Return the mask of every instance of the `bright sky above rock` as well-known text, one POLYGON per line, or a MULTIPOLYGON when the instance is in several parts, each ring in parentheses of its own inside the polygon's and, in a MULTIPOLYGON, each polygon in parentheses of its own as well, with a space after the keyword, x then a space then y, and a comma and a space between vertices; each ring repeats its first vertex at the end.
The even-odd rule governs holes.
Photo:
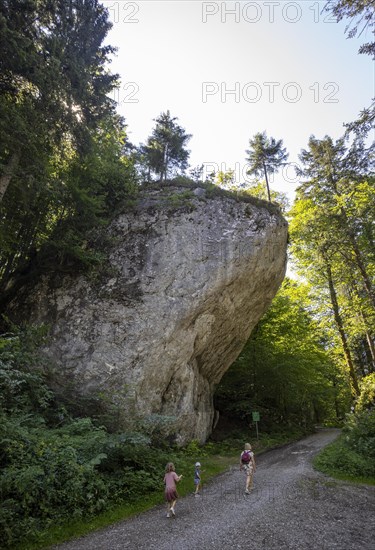
MULTIPOLYGON (((191 166, 205 163, 205 171, 234 169, 237 183, 246 181, 246 152, 249 138, 259 131, 266 131, 268 136, 282 139, 290 154, 289 161, 297 164, 300 150, 306 147, 310 134, 322 139, 327 134, 336 139, 343 135, 343 123, 355 120, 361 110, 369 105, 374 94, 374 66, 370 56, 357 54, 362 43, 371 39, 365 31, 359 39, 346 39, 345 30, 348 21, 338 24, 322 10, 325 2, 311 1, 269 1, 215 2, 160 0, 131 2, 106 0, 102 3, 108 8, 113 26, 107 41, 119 49, 110 69, 121 74, 121 88, 116 95, 118 110, 127 120, 129 138, 135 145, 145 142, 154 124, 153 119, 168 108, 192 137, 189 143, 191 166)), ((275 176, 271 186, 292 196, 298 182, 292 165, 275 176)))

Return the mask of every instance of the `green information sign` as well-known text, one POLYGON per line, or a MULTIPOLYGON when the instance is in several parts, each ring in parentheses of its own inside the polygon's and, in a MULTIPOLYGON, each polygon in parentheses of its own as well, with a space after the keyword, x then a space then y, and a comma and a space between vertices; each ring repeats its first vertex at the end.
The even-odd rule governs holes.
POLYGON ((252 414, 252 420, 255 422, 259 422, 260 420, 260 413, 256 411, 253 411, 252 414))

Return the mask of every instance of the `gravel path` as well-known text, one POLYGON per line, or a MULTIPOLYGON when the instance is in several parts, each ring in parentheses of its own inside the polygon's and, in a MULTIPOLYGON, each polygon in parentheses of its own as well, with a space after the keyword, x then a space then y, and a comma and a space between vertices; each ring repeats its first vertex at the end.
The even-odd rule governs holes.
POLYGON ((337 430, 322 430, 296 443, 258 456, 253 492, 248 496, 244 495, 245 477, 235 464, 230 470, 206 484, 201 497, 188 496, 177 501, 175 520, 166 518, 165 506, 158 506, 144 513, 106 529, 68 543, 53 547, 57 550, 173 550, 213 549, 282 550, 373 550, 375 530, 375 487, 336 481, 313 470, 310 459, 323 447, 337 436, 337 430))

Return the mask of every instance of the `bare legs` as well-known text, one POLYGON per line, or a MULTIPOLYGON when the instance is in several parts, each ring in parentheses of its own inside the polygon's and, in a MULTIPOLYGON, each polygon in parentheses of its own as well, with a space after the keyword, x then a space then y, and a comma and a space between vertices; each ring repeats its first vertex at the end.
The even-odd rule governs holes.
POLYGON ((174 508, 176 503, 176 500, 174 500, 167 503, 167 517, 173 517, 175 516, 175 512, 174 508))

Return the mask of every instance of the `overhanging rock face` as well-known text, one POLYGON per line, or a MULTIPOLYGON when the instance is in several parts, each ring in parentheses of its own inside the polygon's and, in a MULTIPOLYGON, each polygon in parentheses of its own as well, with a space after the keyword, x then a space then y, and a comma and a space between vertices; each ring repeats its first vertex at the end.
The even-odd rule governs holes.
MULTIPOLYGON (((205 198, 202 193, 188 201, 171 208, 171 200, 164 200, 157 191, 132 213, 120 215, 108 230, 112 241, 105 277, 99 282, 86 277, 66 278, 58 285, 46 278, 29 299, 32 322, 50 323, 52 336, 46 351, 79 393, 100 392, 119 405, 125 417, 132 413, 173 415, 177 420, 177 441, 183 443, 192 439, 205 440, 211 432, 213 419, 213 392, 220 379, 241 351, 253 328, 268 307, 284 277, 286 267, 287 223, 277 210, 265 203, 253 204, 226 197, 205 198)), ((182 191, 175 188, 176 197, 182 191)))

